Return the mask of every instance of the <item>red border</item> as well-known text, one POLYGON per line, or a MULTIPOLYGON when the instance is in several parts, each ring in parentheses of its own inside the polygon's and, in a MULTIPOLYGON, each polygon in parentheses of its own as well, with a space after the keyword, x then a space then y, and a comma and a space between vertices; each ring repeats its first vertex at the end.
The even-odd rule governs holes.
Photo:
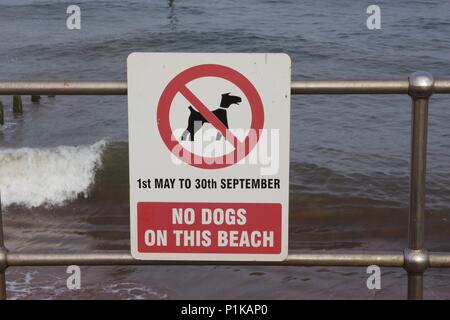
POLYGON ((179 150, 182 155, 174 154, 179 158, 190 165, 195 167, 207 169, 214 169, 223 168, 235 164, 247 156, 255 146, 259 140, 264 123, 264 110, 262 101, 256 89, 253 85, 244 75, 233 69, 222 65, 212 64, 202 64, 186 69, 173 78, 168 84, 162 93, 157 108, 157 123, 159 131, 163 141, 170 151, 179 150), (174 98, 179 91, 190 82, 201 77, 215 77, 222 78, 229 81, 239 87, 246 97, 249 102, 252 114, 252 119, 250 127, 256 134, 256 139, 249 139, 248 135, 241 143, 246 147, 244 153, 238 154, 238 148, 228 154, 223 155, 218 158, 198 156, 184 148, 173 135, 169 119, 169 112, 174 98), (185 161, 186 158, 190 159, 190 163, 185 161))

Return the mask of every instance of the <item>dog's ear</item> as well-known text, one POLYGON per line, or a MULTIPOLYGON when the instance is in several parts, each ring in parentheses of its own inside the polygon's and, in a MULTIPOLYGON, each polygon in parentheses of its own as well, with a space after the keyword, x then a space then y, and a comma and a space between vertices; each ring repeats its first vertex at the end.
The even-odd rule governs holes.
POLYGON ((230 95, 231 92, 226 93, 222 94, 222 96, 226 96, 230 95))

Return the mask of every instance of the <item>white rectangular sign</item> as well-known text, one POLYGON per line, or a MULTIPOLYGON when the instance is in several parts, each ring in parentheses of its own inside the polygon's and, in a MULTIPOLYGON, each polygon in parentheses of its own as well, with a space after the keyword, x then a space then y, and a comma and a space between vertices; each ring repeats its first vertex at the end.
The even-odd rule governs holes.
POLYGON ((288 248, 289 148, 291 61, 287 54, 239 53, 224 54, 202 53, 133 53, 128 58, 129 157, 130 179, 131 247, 133 258, 150 260, 192 260, 279 261, 286 259, 288 248))

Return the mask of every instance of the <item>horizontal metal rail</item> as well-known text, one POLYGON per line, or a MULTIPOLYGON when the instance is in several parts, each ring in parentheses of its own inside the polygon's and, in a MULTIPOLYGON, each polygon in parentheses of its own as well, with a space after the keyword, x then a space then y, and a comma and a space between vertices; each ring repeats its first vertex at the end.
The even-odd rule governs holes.
POLYGON ((127 82, 99 81, 44 81, 40 82, 34 81, 16 81, 12 82, 6 81, 0 81, 0 95, 127 95, 127 82))
MULTIPOLYGON (((0 95, 127 95, 127 82, 119 81, 49 81, 43 81, 39 82, 35 81, 0 81, 0 95)), ((309 94, 408 94, 409 88, 409 84, 408 80, 329 80, 325 81, 319 80, 312 80, 310 81, 293 81, 291 84, 291 93, 296 95, 309 94)), ((433 88, 433 93, 450 93, 450 80, 435 80, 433 88)))
MULTIPOLYGON (((0 299, 6 299, 5 270, 9 267, 85 265, 270 265, 293 266, 362 266, 375 265, 387 267, 403 267, 408 273, 408 299, 421 299, 423 292, 423 277, 427 268, 450 268, 450 253, 428 252, 424 247, 425 188, 428 118, 428 102, 432 94, 441 93, 450 93, 450 80, 434 80, 430 74, 425 72, 417 72, 404 80, 360 80, 292 81, 291 86, 291 94, 408 94, 412 99, 411 161, 408 248, 399 253, 300 253, 290 253, 285 261, 278 262, 230 261, 148 261, 135 260, 128 252, 58 253, 24 253, 8 252, 4 245, 0 202, 0 299)), ((0 81, 0 95, 127 95, 127 83, 118 81, 59 81, 44 82, 32 81, 0 81)))
MULTIPOLYGON (((403 252, 395 253, 318 253, 290 253, 286 260, 278 262, 251 261, 163 261, 135 260, 129 252, 97 252, 93 253, 6 253, 6 264, 11 267, 38 266, 47 266, 88 265, 155 265, 245 265, 316 266, 334 266, 339 267, 376 265, 386 267, 404 267, 404 256, 403 252)), ((436 252, 430 254, 429 267, 436 268, 450 268, 450 254, 446 253, 436 252)))
POLYGON ((376 265, 390 267, 402 267, 404 264, 404 257, 402 251, 396 254, 388 253, 324 253, 319 254, 301 253, 293 253, 289 254, 286 260, 280 262, 252 261, 161 261, 135 260, 130 253, 124 252, 119 253, 45 253, 7 253, 6 260, 8 266, 16 267, 21 266, 63 266, 75 264, 78 265, 273 265, 296 266, 363 266, 376 265))

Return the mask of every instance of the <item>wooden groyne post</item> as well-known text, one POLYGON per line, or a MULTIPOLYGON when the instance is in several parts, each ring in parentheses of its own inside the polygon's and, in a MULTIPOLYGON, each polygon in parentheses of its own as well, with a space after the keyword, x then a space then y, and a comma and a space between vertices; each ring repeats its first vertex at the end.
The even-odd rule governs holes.
POLYGON ((23 112, 23 108, 21 96, 16 95, 14 96, 13 97, 13 113, 16 114, 22 114, 23 112))
POLYGON ((41 99, 41 96, 39 95, 31 95, 31 102, 35 103, 39 103, 41 99))

